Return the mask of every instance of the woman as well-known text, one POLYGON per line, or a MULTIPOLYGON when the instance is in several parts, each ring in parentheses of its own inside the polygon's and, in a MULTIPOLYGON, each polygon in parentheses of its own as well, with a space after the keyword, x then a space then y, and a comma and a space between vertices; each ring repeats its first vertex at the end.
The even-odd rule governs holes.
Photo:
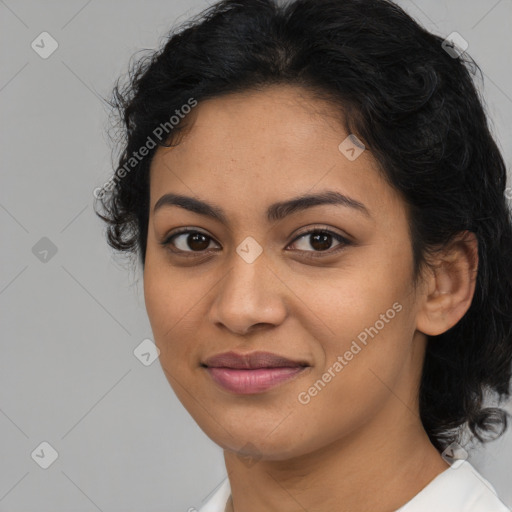
POLYGON ((486 396, 509 397, 512 354, 512 226, 505 196, 506 170, 468 69, 475 63, 455 45, 424 30, 395 4, 384 0, 297 0, 281 7, 270 0, 226 0, 215 4, 181 30, 171 34, 163 48, 132 66, 128 83, 115 86, 112 103, 123 121, 122 153, 111 185, 98 193, 111 247, 139 255, 143 269, 146 307, 165 375, 181 402, 206 434, 223 449, 228 477, 203 508, 204 512, 306 511, 442 511, 501 512, 509 509, 466 459, 464 433, 481 443, 507 429, 506 412, 487 403, 486 396))

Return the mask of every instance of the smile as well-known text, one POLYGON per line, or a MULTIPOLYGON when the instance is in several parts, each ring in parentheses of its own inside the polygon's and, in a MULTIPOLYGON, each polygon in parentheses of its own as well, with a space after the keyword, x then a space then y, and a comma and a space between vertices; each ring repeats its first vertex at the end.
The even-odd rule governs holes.
POLYGON ((202 365, 214 381, 223 388, 231 392, 241 394, 252 394, 264 392, 282 383, 290 380, 311 366, 305 361, 295 361, 284 356, 266 352, 255 352, 242 354, 233 352, 227 352, 208 358, 202 365))
POLYGON ((213 367, 206 368, 213 380, 225 389, 232 392, 240 394, 249 394, 260 393, 270 389, 294 377, 308 368, 304 366, 297 366, 293 367, 278 367, 270 368, 240 369, 213 367))

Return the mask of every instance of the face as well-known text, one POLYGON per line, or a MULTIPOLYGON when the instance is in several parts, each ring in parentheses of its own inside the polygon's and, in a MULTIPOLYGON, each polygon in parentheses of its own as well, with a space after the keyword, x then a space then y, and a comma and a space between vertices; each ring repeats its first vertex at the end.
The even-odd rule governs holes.
POLYGON ((157 149, 150 170, 150 209, 144 279, 146 306, 163 370, 179 399, 208 437, 227 450, 258 453, 259 457, 277 461, 317 450, 381 421, 391 409, 404 406, 395 397, 415 396, 421 365, 423 346, 416 333, 417 293, 413 281, 413 263, 406 208, 399 194, 384 181, 369 150, 360 151, 332 115, 333 109, 300 88, 279 85, 261 91, 230 95, 200 103, 193 111, 193 123, 176 147, 157 149), (213 207, 192 208, 190 202, 175 203, 168 194, 185 196, 213 207), (315 201, 274 206, 318 193, 324 195, 315 201), (234 353, 241 358, 210 359, 226 352, 234 353), (274 354, 251 359, 257 351, 274 354))

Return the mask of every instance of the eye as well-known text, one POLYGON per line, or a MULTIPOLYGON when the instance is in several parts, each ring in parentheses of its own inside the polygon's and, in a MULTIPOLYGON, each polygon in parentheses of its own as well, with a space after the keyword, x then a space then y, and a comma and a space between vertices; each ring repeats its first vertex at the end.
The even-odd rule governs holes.
POLYGON ((210 244, 213 240, 211 237, 202 232, 185 228, 165 238, 160 244, 177 254, 182 253, 199 253, 210 248, 210 244), (177 249, 176 251, 173 247, 177 249))
MULTIPOLYGON (((346 245, 351 245, 351 241, 339 234, 327 229, 316 228, 301 234, 287 247, 298 245, 299 252, 310 253, 305 257, 312 258, 335 254, 344 249, 346 245), (333 251, 329 251, 334 240, 338 242, 337 248, 333 251), (313 250, 309 250, 312 246, 313 250)), ((210 245, 214 240, 208 235, 200 231, 188 228, 184 228, 179 231, 173 233, 165 238, 160 244, 175 254, 186 256, 198 256, 205 252, 212 249, 210 245)), ((217 243, 217 249, 220 248, 217 243)))
POLYGON ((307 257, 319 257, 327 255, 331 255, 336 253, 343 249, 346 246, 351 244, 350 240, 339 234, 329 230, 317 228, 301 234, 293 241, 291 245, 297 245, 299 251, 313 253, 313 254, 308 254, 307 257), (333 251, 326 252, 331 248, 333 241, 339 242, 337 248, 333 251), (313 251, 307 249, 312 246, 313 251), (314 254, 315 253, 322 253, 320 254, 314 254))

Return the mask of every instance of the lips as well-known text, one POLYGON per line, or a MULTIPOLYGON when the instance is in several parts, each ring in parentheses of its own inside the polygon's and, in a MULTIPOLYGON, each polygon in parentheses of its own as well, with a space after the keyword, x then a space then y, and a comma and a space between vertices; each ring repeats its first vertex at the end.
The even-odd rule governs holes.
POLYGON ((203 365, 213 380, 223 388, 234 393, 245 394, 261 393, 289 380, 309 368, 307 362, 294 360, 275 354, 267 352, 256 352, 245 354, 238 354, 234 352, 226 352, 206 359, 203 365))
POLYGON ((238 354, 234 352, 226 352, 206 359, 204 364, 209 367, 221 368, 244 369, 272 368, 285 367, 309 366, 306 362, 300 361, 296 361, 268 352, 255 352, 244 354, 238 354))

